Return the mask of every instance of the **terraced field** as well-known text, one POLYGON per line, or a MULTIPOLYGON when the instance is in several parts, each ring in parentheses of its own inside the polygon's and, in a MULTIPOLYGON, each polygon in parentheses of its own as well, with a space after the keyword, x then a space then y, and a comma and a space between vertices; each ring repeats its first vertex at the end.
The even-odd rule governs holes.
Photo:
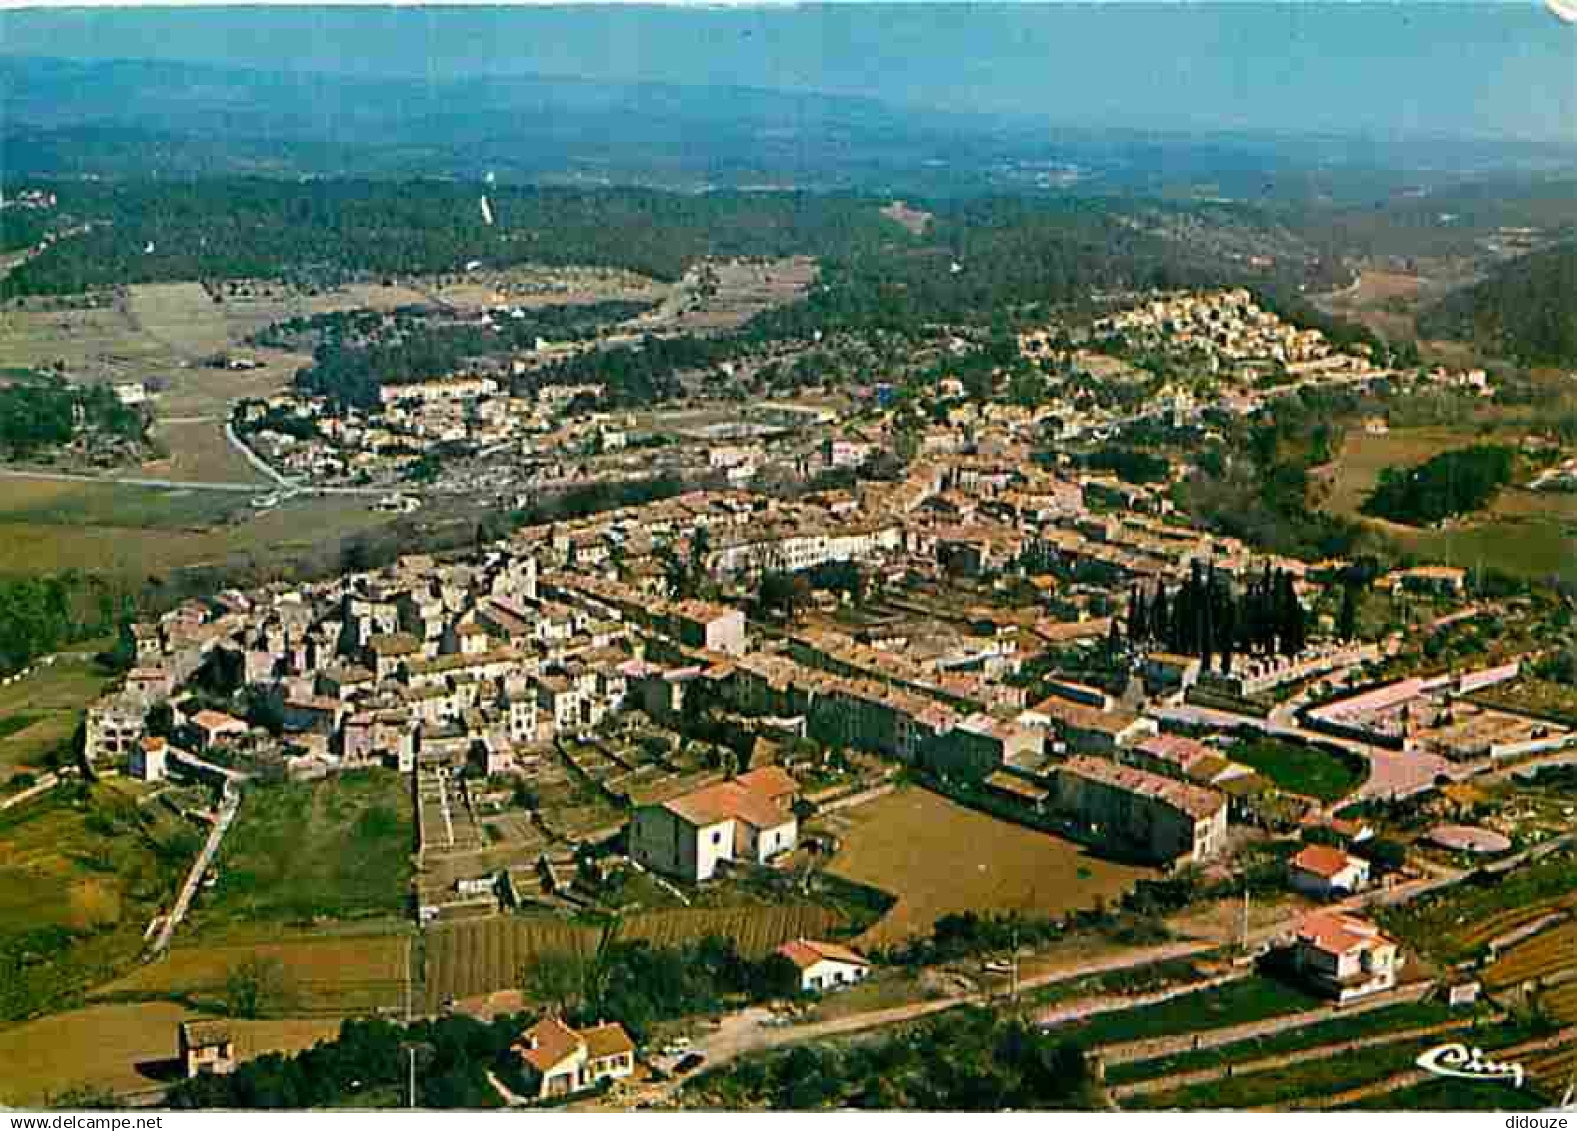
POLYGON ((1523 1061, 1525 1069, 1535 1083, 1554 1097, 1559 1098, 1573 1081, 1577 1072, 1577 1041, 1563 1047, 1545 1052, 1523 1061))
POLYGON ((1334 1096, 1414 1071, 1416 1058, 1424 1051, 1452 1039, 1470 1040, 1488 1050, 1511 1047, 1530 1038, 1526 1030, 1511 1024, 1498 1024, 1380 1045, 1331 1056, 1317 1056, 1261 1071, 1242 1074, 1169 1091, 1132 1097, 1124 1106, 1131 1109, 1236 1109, 1300 1103, 1318 1106, 1318 1097, 1334 1096))
POLYGON ((845 923, 845 917, 838 909, 816 904, 797 904, 668 910, 631 916, 622 922, 619 939, 644 939, 660 946, 674 946, 697 941, 710 935, 718 935, 734 939, 741 955, 760 958, 785 942, 797 937, 827 937, 845 923))
POLYGON ((1431 1002, 1410 1002, 1362 1013, 1334 1017, 1322 1022, 1218 1046, 1114 1065, 1108 1069, 1107 1080, 1114 1084, 1123 1084, 1218 1068, 1343 1042, 1378 1037, 1391 1032, 1399 1033, 1449 1020, 1451 1013, 1447 1006, 1431 1002))
POLYGON ((1557 911, 1577 909, 1577 857, 1566 847, 1535 863, 1527 864, 1509 874, 1486 878, 1486 882, 1459 884, 1448 890, 1381 913, 1383 925, 1407 942, 1440 960, 1453 962, 1479 955, 1486 945, 1557 911))
MULTIPOLYGON (((540 955, 568 953, 588 957, 594 954, 604 935, 601 925, 542 916, 494 916, 475 920, 449 922, 430 927, 426 940, 425 981, 428 1007, 435 1008, 447 999, 463 999, 519 987, 523 970, 540 955)), ((671 947, 694 942, 713 934, 733 938, 743 954, 757 958, 796 936, 827 936, 846 921, 842 911, 816 903, 782 905, 764 904, 717 908, 688 908, 640 913, 621 920, 619 940, 646 940, 657 946, 671 947)))
POLYGON ((550 918, 504 917, 441 924, 427 931, 424 978, 428 1009, 437 1009, 447 998, 462 999, 520 986, 522 970, 537 956, 553 953, 566 953, 587 956, 594 952, 603 933, 598 926, 550 918))
POLYGON ((1546 978, 1559 971, 1577 966, 1577 922, 1567 921, 1541 931, 1506 951, 1487 971, 1484 978, 1485 985, 1492 990, 1518 985, 1529 980, 1546 978))

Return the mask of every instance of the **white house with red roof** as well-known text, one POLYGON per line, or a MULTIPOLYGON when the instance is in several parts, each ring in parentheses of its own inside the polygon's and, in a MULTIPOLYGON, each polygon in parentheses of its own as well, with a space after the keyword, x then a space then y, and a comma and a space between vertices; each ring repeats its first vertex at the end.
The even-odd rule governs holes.
POLYGON ((1306 916, 1297 926, 1292 950, 1293 968, 1316 991, 1343 1003, 1395 988, 1402 963, 1399 945, 1366 920, 1340 912, 1320 911, 1306 916))
POLYGON ((661 803, 637 808, 629 828, 630 855, 638 864, 691 883, 712 879, 720 863, 735 860, 761 865, 797 846, 797 821, 792 808, 799 791, 796 781, 783 769, 770 765, 661 803))
POLYGON ((1370 865, 1368 861, 1331 846, 1312 844, 1306 846, 1290 859, 1288 866, 1289 885, 1296 891, 1322 899, 1337 898, 1353 894, 1368 884, 1370 876, 1370 865))
POLYGON ((818 992, 858 983, 868 976, 872 968, 870 961, 851 949, 833 943, 799 938, 788 942, 779 947, 776 953, 788 959, 798 969, 799 979, 798 988, 803 992, 818 992))
POLYGON ((597 1087, 603 1080, 615 1080, 630 1076, 634 1072, 635 1046, 627 1031, 618 1022, 608 1022, 577 1031, 558 1017, 549 1015, 531 1026, 516 1040, 511 1050, 520 1063, 522 1074, 538 1100, 563 1096, 597 1087))

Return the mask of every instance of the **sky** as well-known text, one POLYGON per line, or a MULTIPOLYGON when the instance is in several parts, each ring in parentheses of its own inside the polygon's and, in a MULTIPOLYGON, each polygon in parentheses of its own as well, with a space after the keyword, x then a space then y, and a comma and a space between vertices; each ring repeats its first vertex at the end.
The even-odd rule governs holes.
POLYGON ((1389 136, 1531 140, 1577 145, 1577 31, 1531 2, 1372 2, 1188 3, 1116 1, 1102 4, 835 4, 792 6, 531 6, 443 8, 360 7, 12 11, 0 14, 0 54, 174 60, 267 70, 324 71, 379 77, 445 78, 521 74, 862 96, 912 108, 1029 116, 1052 124, 1192 131, 1247 129, 1389 136))

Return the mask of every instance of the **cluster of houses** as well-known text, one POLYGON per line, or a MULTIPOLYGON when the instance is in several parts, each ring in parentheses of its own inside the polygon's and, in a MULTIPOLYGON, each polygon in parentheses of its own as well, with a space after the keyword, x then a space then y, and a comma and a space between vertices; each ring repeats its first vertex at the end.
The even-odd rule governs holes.
MULTIPOLYGON (((521 531, 459 562, 414 554, 380 570, 189 601, 133 632, 137 660, 121 685, 88 712, 86 748, 91 761, 127 761, 138 775, 154 777, 183 752, 252 761, 252 768, 306 777, 382 760, 401 769, 513 773, 533 748, 591 730, 629 708, 675 728, 688 708, 719 708, 745 718, 782 720, 819 743, 882 755, 965 787, 987 788, 1097 837, 1118 836, 1163 863, 1205 859, 1220 851, 1235 771, 1210 753, 1161 742, 1156 723, 1095 689, 1053 681, 1050 696, 1031 705, 1015 675, 1043 650, 1104 639, 1130 585, 1180 579, 1204 561, 1225 577, 1255 575, 1268 564, 1289 573, 1300 596, 1318 594, 1324 577, 1299 561, 1255 556, 1240 542, 1125 509, 1097 509, 1090 479, 1034 465, 1024 444, 1008 436, 917 462, 904 478, 786 500, 739 490, 701 491, 521 531), (941 645, 835 627, 826 620, 760 638, 750 635, 739 603, 671 598, 672 562, 692 563, 725 592, 743 593, 761 573, 854 562, 875 584, 943 586, 1006 566, 1028 573, 1041 597, 1034 604, 952 610, 957 630, 941 645), (244 692, 251 714, 211 701, 214 691, 244 692), (156 734, 148 730, 158 704, 169 704, 156 734), (203 695, 188 692, 200 671, 203 695)), ((724 855, 764 859, 794 847, 793 821, 773 823, 736 781, 685 806, 675 799, 631 819, 653 868, 697 881, 724 855), (715 845, 676 842, 705 834, 715 845)), ((1316 645, 1306 657, 1271 663, 1241 656, 1234 676, 1245 690, 1362 661, 1363 646, 1316 645)), ((1142 673, 1155 689, 1173 692, 1200 678, 1197 659, 1154 654, 1142 673)))
POLYGON ((1164 294, 1095 322, 1092 335, 1098 339, 1119 338, 1131 345, 1162 348, 1174 352, 1202 355, 1215 366, 1268 360, 1289 365, 1318 361, 1333 356, 1334 349, 1319 330, 1298 328, 1259 306, 1247 289, 1237 288, 1219 291, 1164 294))
POLYGON ((578 397, 595 398, 603 391, 600 385, 546 387, 532 397, 510 394, 506 378, 456 374, 445 378, 381 386, 378 405, 364 409, 339 404, 327 398, 293 391, 239 404, 235 423, 259 454, 282 472, 323 486, 350 482, 393 483, 407 474, 427 452, 441 445, 464 445, 481 450, 507 451, 514 458, 582 454, 623 448, 627 423, 607 414, 582 414, 566 419, 566 413, 578 397))

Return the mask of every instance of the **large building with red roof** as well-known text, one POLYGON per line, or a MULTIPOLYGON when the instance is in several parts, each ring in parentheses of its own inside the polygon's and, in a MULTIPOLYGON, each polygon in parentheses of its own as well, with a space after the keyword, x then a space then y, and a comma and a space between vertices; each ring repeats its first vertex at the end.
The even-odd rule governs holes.
POLYGON ((629 828, 630 854, 638 863, 664 874, 692 883, 710 880, 724 861, 737 861, 761 865, 797 846, 797 821, 792 807, 799 790, 793 778, 780 768, 768 766, 658 804, 637 808, 629 828))
POLYGON ((1070 758, 1056 769, 1057 805, 1099 836, 1125 841, 1163 863, 1187 863, 1208 859, 1224 847, 1227 830, 1227 804, 1223 795, 1213 790, 1164 777, 1106 759, 1080 755, 1070 758))

